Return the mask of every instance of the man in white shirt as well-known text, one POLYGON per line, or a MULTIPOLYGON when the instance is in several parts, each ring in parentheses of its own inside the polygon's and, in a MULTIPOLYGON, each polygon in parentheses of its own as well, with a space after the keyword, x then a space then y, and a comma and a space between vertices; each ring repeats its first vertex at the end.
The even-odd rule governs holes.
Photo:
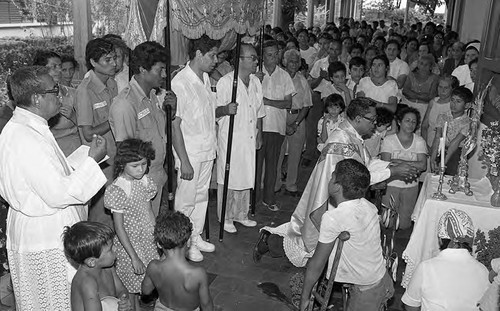
POLYGON ((346 159, 337 163, 328 187, 329 194, 337 204, 336 208, 328 210, 322 217, 319 238, 314 255, 309 261, 305 275, 301 299, 300 310, 307 310, 312 289, 328 261, 327 274, 329 278, 335 255, 334 248, 337 238, 343 230, 350 234, 350 239, 344 242, 339 264, 335 278, 335 282, 350 283, 348 307, 348 311, 379 311, 381 308, 394 293, 392 281, 386 270, 381 246, 379 216, 376 206, 363 198, 370 184, 370 172, 363 164, 353 159, 346 159))
POLYGON ((309 68, 307 69, 311 69, 311 65, 312 66, 318 52, 314 47, 309 46, 309 34, 307 29, 303 29, 297 32, 297 40, 299 44, 299 49, 301 57, 305 60, 309 68))
POLYGON ((478 310, 477 304, 489 286, 488 271, 485 266, 476 260, 471 254, 474 236, 474 228, 471 217, 461 210, 452 208, 444 213, 441 217, 438 224, 438 235, 441 251, 438 255, 419 264, 413 274, 406 291, 401 299, 407 311, 429 311, 434 310, 455 311, 478 310))
POLYGON ((172 89, 177 97, 177 106, 176 117, 172 123, 174 153, 176 165, 178 169, 178 181, 175 202, 175 210, 180 211, 190 218, 193 225, 193 230, 191 240, 191 244, 186 255, 190 260, 198 262, 203 260, 203 256, 200 251, 211 252, 215 251, 215 246, 203 240, 200 235, 204 226, 208 202, 208 191, 216 148, 215 112, 216 104, 215 94, 211 93, 211 86, 208 73, 213 70, 217 62, 218 42, 204 35, 199 39, 190 41, 189 48, 189 63, 172 79, 172 89))
POLYGON ((9 263, 16 302, 16 310, 70 310, 70 291, 71 281, 76 271, 65 257, 61 236, 65 227, 87 219, 88 210, 86 204, 106 182, 106 178, 97 163, 106 155, 106 140, 100 136, 94 136, 87 156, 75 168, 71 167, 50 130, 47 121, 58 113, 61 107, 59 99, 59 88, 50 76, 48 67, 25 67, 14 72, 10 79, 11 90, 16 107, 13 116, 4 128, 0 137, 0 194, 9 204, 7 227, 7 248, 9 263))
POLYGON ((255 186, 255 163, 256 149, 260 149, 262 142, 262 119, 265 115, 265 109, 263 103, 262 87, 260 81, 254 74, 257 70, 258 60, 257 52, 253 46, 248 44, 242 44, 240 54, 238 78, 238 87, 236 103, 231 103, 232 90, 234 71, 227 74, 220 79, 217 85, 217 105, 216 114, 219 126, 218 130, 217 167, 217 178, 218 190, 217 201, 219 220, 221 216, 224 180, 230 115, 235 115, 231 157, 231 165, 228 184, 227 203, 224 226, 226 232, 233 233, 237 231, 233 222, 237 222, 247 227, 256 227, 257 222, 248 219, 250 191, 255 186))
POLYGON ((274 190, 277 174, 277 165, 281 148, 286 132, 286 127, 287 109, 291 108, 292 100, 292 96, 295 95, 295 89, 290 75, 284 70, 278 66, 278 47, 276 41, 265 41, 263 51, 263 72, 264 76, 262 82, 263 100, 266 112, 266 116, 263 121, 263 144, 261 149, 257 153, 257 178, 258 184, 256 185, 257 197, 261 198, 260 191, 261 193, 260 181, 262 176, 264 163, 265 161, 264 181, 262 197, 262 203, 272 211, 278 211, 274 190))
POLYGON ((407 77, 410 71, 408 64, 404 61, 398 58, 400 51, 400 47, 399 43, 395 40, 389 40, 386 44, 385 53, 390 63, 389 69, 388 76, 393 78, 397 82, 399 90, 403 87, 407 77))

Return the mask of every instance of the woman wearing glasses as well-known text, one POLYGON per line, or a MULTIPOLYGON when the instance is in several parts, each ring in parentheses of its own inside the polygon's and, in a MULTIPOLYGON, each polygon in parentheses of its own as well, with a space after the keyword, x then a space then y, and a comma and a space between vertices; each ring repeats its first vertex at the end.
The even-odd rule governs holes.
POLYGON ((384 55, 380 55, 373 58, 369 77, 365 77, 360 80, 357 89, 357 97, 366 97, 372 99, 377 103, 377 107, 383 107, 394 113, 396 111, 397 103, 398 86, 396 81, 387 77, 389 70, 389 59, 384 55))
POLYGON ((33 66, 44 66, 49 68, 49 73, 58 88, 58 93, 56 94, 61 102, 61 107, 58 114, 48 121, 50 129, 54 136, 58 144, 65 156, 68 156, 76 150, 81 145, 81 141, 76 123, 76 117, 74 105, 74 101, 76 89, 59 84, 62 76, 61 63, 62 63, 61 58, 57 53, 50 51, 39 51, 35 57, 33 66))

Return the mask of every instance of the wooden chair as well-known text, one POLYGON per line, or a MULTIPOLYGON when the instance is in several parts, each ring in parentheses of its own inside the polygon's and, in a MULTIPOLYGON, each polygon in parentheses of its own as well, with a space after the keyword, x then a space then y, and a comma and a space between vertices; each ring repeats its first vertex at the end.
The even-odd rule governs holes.
MULTIPOLYGON (((340 259, 341 254, 344 242, 349 240, 350 236, 349 232, 344 231, 339 234, 337 246, 331 271, 328 280, 326 277, 326 273, 324 273, 313 289, 309 304, 308 311, 312 311, 314 307, 315 302, 318 302, 320 306, 320 311, 325 311, 327 310, 332 291, 337 270, 339 265, 340 259)), ((344 311, 346 306, 346 299, 343 299, 344 303, 344 311)), ((328 266, 328 262, 325 269, 326 272, 328 266)))

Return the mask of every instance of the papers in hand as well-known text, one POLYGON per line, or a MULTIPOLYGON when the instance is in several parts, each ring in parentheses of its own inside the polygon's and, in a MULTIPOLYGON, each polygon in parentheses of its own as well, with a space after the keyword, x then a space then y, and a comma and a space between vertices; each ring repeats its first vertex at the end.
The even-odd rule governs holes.
MULTIPOLYGON (((90 147, 85 145, 82 145, 66 158, 67 159, 71 167, 75 169, 81 165, 89 156, 89 153, 90 147)), ((100 164, 110 158, 107 154, 99 163, 100 164)))

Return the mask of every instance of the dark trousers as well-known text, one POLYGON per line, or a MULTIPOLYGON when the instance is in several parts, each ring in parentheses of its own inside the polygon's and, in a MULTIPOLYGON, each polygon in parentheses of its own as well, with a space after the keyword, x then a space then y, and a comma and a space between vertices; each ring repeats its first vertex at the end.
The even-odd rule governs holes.
POLYGON ((317 126, 319 119, 323 116, 324 112, 324 104, 320 97, 320 93, 316 92, 312 92, 312 96, 313 106, 311 107, 305 120, 306 124, 306 148, 302 158, 310 160, 315 160, 317 156, 318 152, 317 147, 317 126))
POLYGON ((276 182, 278 161, 281 149, 285 136, 279 134, 274 132, 262 132, 262 139, 263 141, 261 149, 257 151, 257 165, 256 170, 257 182, 256 186, 257 192, 257 198, 261 198, 267 204, 276 204, 274 189, 276 182), (264 163, 265 161, 264 182, 263 190, 260 189, 264 163))

